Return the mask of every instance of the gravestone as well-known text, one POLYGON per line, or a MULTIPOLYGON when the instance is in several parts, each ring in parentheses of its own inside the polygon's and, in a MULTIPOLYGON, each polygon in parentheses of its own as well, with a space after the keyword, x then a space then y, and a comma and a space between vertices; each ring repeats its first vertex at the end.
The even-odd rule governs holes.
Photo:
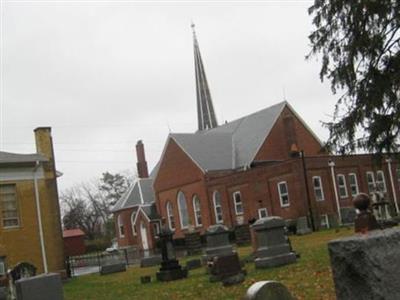
POLYGON ((210 282, 222 281, 224 285, 230 285, 239 283, 243 281, 245 277, 246 271, 242 269, 240 261, 237 253, 232 253, 227 255, 214 257, 212 262, 209 265, 210 282))
POLYGON ((26 278, 21 278, 15 282, 16 290, 16 296, 17 300, 63 300, 63 290, 61 278, 60 274, 51 273, 47 273, 32 277, 26 278))
POLYGON ((295 300, 295 299, 288 290, 282 283, 275 281, 259 281, 250 286, 245 295, 244 300, 295 300))
POLYGON ((201 253, 201 250, 202 246, 201 241, 200 232, 194 231, 193 232, 189 232, 185 233, 185 244, 188 255, 193 255, 201 253))
POLYGON ((313 231, 309 228, 308 223, 307 217, 304 216, 297 219, 296 226, 296 234, 299 235, 303 235, 308 234, 312 232, 313 231))
POLYGON ((274 267, 296 262, 296 254, 292 251, 290 243, 285 231, 285 221, 279 217, 268 217, 266 218, 260 219, 253 224, 252 227, 255 232, 256 240, 256 251, 254 252, 256 268, 263 268, 274 267))
POLYGON ((7 294, 8 292, 7 287, 3 286, 0 286, 0 300, 7 300, 7 294))
POLYGON ((206 238, 207 246, 204 252, 205 252, 204 259, 207 260, 211 260, 217 256, 221 256, 231 254, 234 252, 232 246, 229 241, 229 232, 224 225, 218 224, 220 225, 213 225, 208 228, 206 232, 206 238))
POLYGON ((140 263, 140 267, 142 268, 146 267, 150 267, 158 265, 160 265, 162 261, 162 259, 160 255, 154 255, 150 256, 141 258, 140 263))
POLYGON ((400 299, 400 228, 389 228, 391 229, 369 231, 365 234, 358 234, 329 242, 328 246, 336 293, 337 300, 369 300, 378 299, 393 300, 400 299))
POLYGON ((240 225, 236 225, 234 230, 235 234, 235 238, 236 244, 240 246, 243 245, 249 244, 251 242, 251 238, 249 226, 248 224, 242 224, 240 225))
POLYGON ((159 235, 160 240, 161 244, 161 252, 162 258, 161 267, 156 274, 157 280, 162 281, 171 281, 179 279, 186 278, 188 274, 188 270, 186 268, 182 268, 179 264, 179 262, 176 258, 175 253, 173 246, 172 240, 173 232, 168 229, 165 227, 159 235))
POLYGON ((191 259, 193 260, 188 260, 186 263, 186 268, 189 270, 200 268, 202 265, 201 260, 199 259, 191 259))
POLYGON ((125 272, 126 270, 126 263, 116 262, 115 263, 105 264, 107 265, 102 265, 100 269, 100 273, 101 275, 105 275, 120 272, 125 272))
POLYGON ((377 221, 373 215, 370 210, 370 205, 371 201, 368 195, 363 193, 359 193, 353 200, 353 205, 359 210, 359 214, 355 217, 355 233, 360 232, 365 233, 372 230, 380 229, 377 221))
POLYGON ((349 224, 353 224, 356 217, 356 212, 354 208, 352 207, 342 207, 341 209, 340 207, 342 222, 343 225, 349 224))

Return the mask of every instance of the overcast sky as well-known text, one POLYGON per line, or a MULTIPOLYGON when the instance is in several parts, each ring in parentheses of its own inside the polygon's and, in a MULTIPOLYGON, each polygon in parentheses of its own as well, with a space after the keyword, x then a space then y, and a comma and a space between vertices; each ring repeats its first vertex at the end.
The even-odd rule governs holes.
POLYGON ((116 172, 128 169, 135 170, 136 160, 134 149, 137 140, 143 140, 150 169, 155 165, 160 156, 169 132, 193 132, 197 129, 193 45, 190 23, 194 22, 217 116, 219 122, 230 121, 282 101, 284 96, 323 141, 329 134, 319 121, 329 121, 333 111, 335 100, 327 83, 322 84, 319 79, 319 64, 318 60, 306 61, 305 57, 310 48, 307 36, 312 30, 311 19, 306 12, 312 1, 221 2, 155 2, 151 3, 122 1, 98 2, 67 1, 63 2, 28 1, 20 2, 2 2, 2 88, 0 150, 24 153, 35 152, 33 129, 39 126, 52 126, 57 168, 65 174, 59 179, 60 190, 99 176, 105 171, 116 172))

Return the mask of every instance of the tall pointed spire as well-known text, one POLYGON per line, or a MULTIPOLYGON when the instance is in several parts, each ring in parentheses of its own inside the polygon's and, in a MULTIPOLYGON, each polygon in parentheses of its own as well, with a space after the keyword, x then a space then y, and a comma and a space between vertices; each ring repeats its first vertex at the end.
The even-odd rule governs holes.
POLYGON ((198 130, 200 131, 210 129, 218 126, 211 97, 203 64, 197 39, 195 31, 195 26, 192 22, 191 26, 193 31, 194 53, 195 70, 196 80, 197 111, 198 115, 198 130))

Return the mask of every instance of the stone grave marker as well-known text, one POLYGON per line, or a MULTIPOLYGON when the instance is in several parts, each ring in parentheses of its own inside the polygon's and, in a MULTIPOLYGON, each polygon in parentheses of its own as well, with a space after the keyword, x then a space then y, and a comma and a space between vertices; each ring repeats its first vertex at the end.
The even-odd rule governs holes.
POLYGON ((185 244, 188 255, 193 255, 201 253, 202 246, 201 241, 200 232, 196 231, 191 231, 193 232, 189 232, 185 233, 185 244))
POLYGON ((275 281, 259 281, 250 286, 245 295, 244 300, 295 300, 295 299, 288 290, 282 283, 275 281))
POLYGON ((274 267, 295 262, 297 258, 295 253, 292 251, 290 243, 285 231, 285 221, 279 217, 269 217, 260 219, 253 224, 252 227, 255 232, 256 240, 256 246, 255 244, 256 251, 254 252, 256 268, 263 268, 274 267))
POLYGON ((337 300, 373 300, 378 299, 393 300, 400 299, 400 228, 389 228, 391 229, 369 231, 365 234, 358 234, 329 242, 328 245, 336 293, 337 300))
POLYGON ((169 230, 166 226, 159 235, 161 243, 161 250, 162 258, 161 267, 156 274, 157 280, 162 281, 171 281, 179 279, 186 278, 188 274, 188 270, 186 268, 182 268, 179 264, 179 262, 176 258, 175 251, 173 247, 172 238, 173 232, 169 230))
POLYGON ((231 254, 234 252, 232 246, 229 241, 229 232, 224 225, 219 224, 217 225, 213 225, 208 228, 206 232, 206 236, 207 246, 204 252, 205 253, 204 258, 207 261, 212 259, 217 256, 221 256, 231 254))
POLYGON ((353 205, 358 209, 360 213, 356 216, 355 221, 355 233, 360 232, 365 233, 372 230, 380 229, 379 224, 370 210, 370 205, 371 201, 368 195, 363 193, 359 193, 353 200, 353 205))
POLYGON ((241 266, 238 255, 237 253, 232 253, 227 255, 214 257, 212 262, 209 266, 210 282, 222 281, 224 285, 228 285, 235 284, 242 282, 245 278, 246 272, 241 266))
POLYGON ((251 241, 251 237, 250 233, 249 224, 243 224, 239 225, 236 225, 234 230, 235 232, 235 240, 237 245, 246 245, 250 243, 251 241))
POLYGON ((25 278, 20 279, 15 282, 16 292, 16 296, 17 300, 63 300, 63 290, 61 278, 60 274, 52 273, 47 273, 36 276, 25 278))
POLYGON ((304 216, 297 219, 296 226, 296 234, 299 235, 303 235, 308 234, 312 232, 313 231, 309 228, 308 223, 307 217, 304 216))
POLYGON ((202 265, 201 260, 199 259, 191 259, 193 260, 188 260, 186 263, 186 268, 189 270, 200 268, 202 265))
POLYGON ((7 287, 3 286, 0 286, 0 300, 7 300, 7 296, 8 292, 7 287))
POLYGON ((152 255, 150 256, 141 258, 140 262, 140 266, 141 268, 154 266, 159 265, 161 264, 162 260, 161 256, 159 255, 152 255))

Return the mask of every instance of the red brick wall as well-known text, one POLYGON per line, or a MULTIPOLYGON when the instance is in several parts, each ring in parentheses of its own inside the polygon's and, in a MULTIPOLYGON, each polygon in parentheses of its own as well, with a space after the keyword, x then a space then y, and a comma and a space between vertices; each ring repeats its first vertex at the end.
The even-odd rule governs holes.
POLYGON ((133 235, 131 223, 131 216, 133 211, 137 209, 138 208, 130 208, 114 213, 115 229, 118 246, 121 247, 134 246, 138 245, 137 236, 133 235), (124 225, 124 238, 119 235, 118 221, 118 217, 120 214, 124 225))
POLYGON ((268 136, 259 150, 254 160, 271 160, 276 159, 278 160, 290 158, 290 148, 292 143, 296 143, 299 150, 304 150, 306 155, 318 155, 321 150, 321 146, 317 139, 313 136, 303 124, 292 112, 288 107, 285 107, 282 113, 279 117, 268 136))

